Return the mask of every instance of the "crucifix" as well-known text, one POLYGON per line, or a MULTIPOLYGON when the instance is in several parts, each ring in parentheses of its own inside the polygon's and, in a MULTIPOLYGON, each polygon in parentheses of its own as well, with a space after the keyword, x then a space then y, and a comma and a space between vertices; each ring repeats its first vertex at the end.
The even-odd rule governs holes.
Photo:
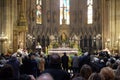
POLYGON ((65 24, 66 22, 65 16, 64 12, 65 8, 68 8, 64 6, 64 5, 63 3, 63 7, 60 8, 64 8, 63 9, 62 13, 63 11, 62 16, 63 14, 62 24, 65 24))

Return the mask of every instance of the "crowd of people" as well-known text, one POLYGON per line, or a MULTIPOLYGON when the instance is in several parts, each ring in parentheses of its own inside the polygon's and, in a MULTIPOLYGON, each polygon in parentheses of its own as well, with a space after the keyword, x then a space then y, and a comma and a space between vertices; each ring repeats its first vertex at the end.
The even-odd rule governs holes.
POLYGON ((52 53, 54 54, 49 55, 45 55, 45 53, 41 53, 41 50, 36 49, 36 51, 28 53, 27 50, 19 50, 15 53, 10 55, 6 55, 2 54, 0 56, 0 80, 120 80, 120 57, 118 54, 114 55, 110 55, 107 51, 103 51, 96 53, 83 52, 82 55, 75 54, 71 54, 63 53, 62 57, 58 54, 52 53))

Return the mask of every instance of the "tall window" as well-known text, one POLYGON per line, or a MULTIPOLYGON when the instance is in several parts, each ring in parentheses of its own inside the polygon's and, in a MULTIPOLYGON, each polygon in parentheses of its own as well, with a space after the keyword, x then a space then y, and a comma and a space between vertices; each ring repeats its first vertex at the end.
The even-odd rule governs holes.
POLYGON ((92 24, 93 22, 93 0, 87 0, 88 11, 87 14, 87 22, 88 24, 92 24))
POLYGON ((64 24, 70 24, 70 13, 69 15, 70 9, 69 11, 70 7, 70 0, 60 0, 60 24, 66 23, 64 24))
POLYGON ((42 0, 36 0, 36 23, 38 24, 42 24, 42 0))

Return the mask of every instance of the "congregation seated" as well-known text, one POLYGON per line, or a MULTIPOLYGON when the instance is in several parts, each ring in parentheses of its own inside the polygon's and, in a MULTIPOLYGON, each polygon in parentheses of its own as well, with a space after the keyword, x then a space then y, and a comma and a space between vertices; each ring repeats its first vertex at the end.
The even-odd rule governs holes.
POLYGON ((62 55, 61 57, 57 54, 53 54, 45 56, 44 54, 44 56, 40 54, 39 53, 39 57, 35 52, 32 52, 30 53, 24 57, 20 56, 13 56, 9 55, 9 56, 2 55, 2 57, 0 54, 0 80, 36 80, 34 79, 41 80, 45 80, 44 77, 50 78, 47 80, 98 80, 120 80, 120 56, 116 56, 108 55, 105 51, 105 55, 104 52, 97 54, 92 55, 87 53, 86 55, 86 53, 82 55, 77 55, 77 57, 75 53, 75 55, 68 56, 67 54, 65 55, 69 57, 67 57, 65 65, 69 63, 71 65, 71 69, 68 68, 68 65, 66 70, 63 65, 64 60, 62 60, 62 55), (73 65, 73 63, 78 65, 77 71, 75 72, 74 73, 75 68, 73 65), (69 58, 71 59, 68 59, 69 58))

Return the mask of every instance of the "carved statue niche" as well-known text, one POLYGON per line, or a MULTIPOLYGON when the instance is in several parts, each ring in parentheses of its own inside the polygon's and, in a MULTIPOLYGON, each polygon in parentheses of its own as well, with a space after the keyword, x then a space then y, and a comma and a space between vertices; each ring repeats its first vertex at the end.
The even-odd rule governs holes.
POLYGON ((61 40, 62 42, 66 42, 67 38, 67 35, 63 32, 61 35, 61 40))
POLYGON ((92 37, 90 35, 88 41, 89 39, 89 47, 92 47, 92 37))
POLYGON ((85 34, 84 39, 84 47, 87 47, 87 36, 85 34))

